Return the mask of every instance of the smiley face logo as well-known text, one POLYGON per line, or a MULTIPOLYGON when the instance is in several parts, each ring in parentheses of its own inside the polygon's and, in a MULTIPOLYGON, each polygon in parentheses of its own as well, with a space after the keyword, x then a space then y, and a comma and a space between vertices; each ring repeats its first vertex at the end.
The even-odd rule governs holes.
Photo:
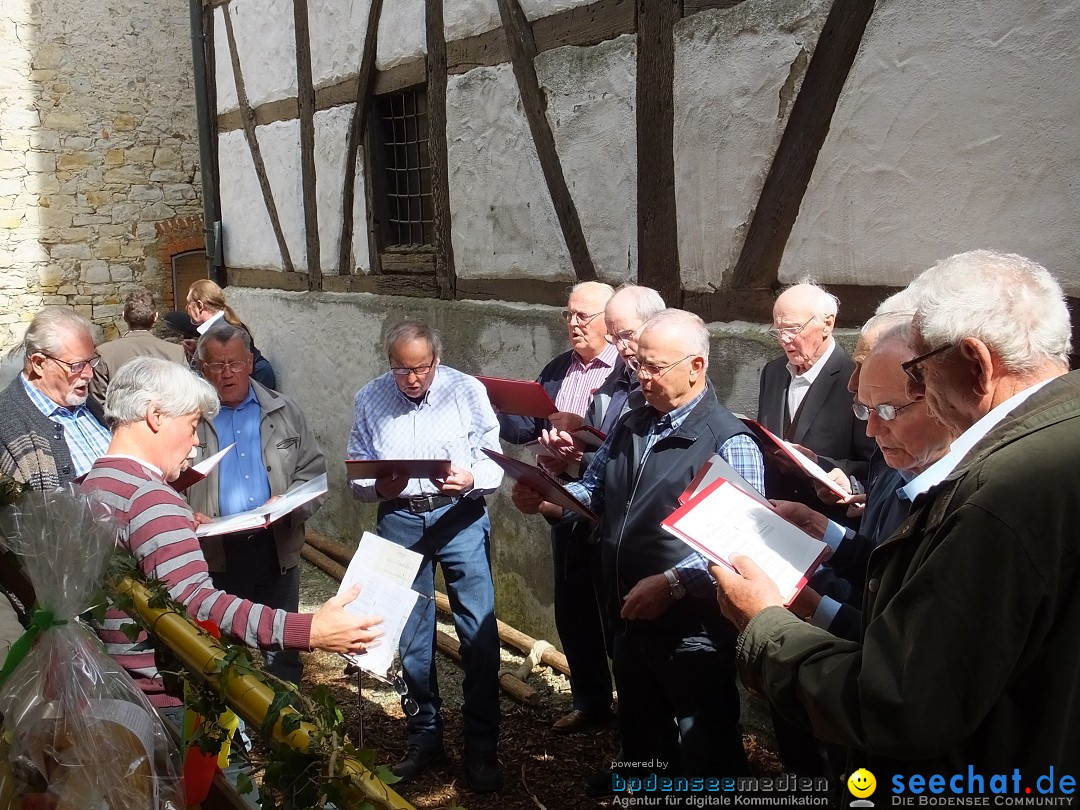
POLYGON ((876 789, 876 779, 870 771, 864 768, 860 768, 850 775, 847 783, 849 791, 857 798, 866 798, 872 795, 876 789))

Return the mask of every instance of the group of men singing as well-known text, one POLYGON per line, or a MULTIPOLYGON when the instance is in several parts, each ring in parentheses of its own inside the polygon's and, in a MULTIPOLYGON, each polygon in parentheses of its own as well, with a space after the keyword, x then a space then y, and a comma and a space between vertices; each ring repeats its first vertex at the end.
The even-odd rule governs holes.
MULTIPOLYGON (((378 503, 378 535, 423 555, 413 588, 433 597, 435 565, 442 568, 462 649, 465 779, 478 792, 498 791, 505 784, 497 753, 499 652, 485 497, 500 487, 503 471, 484 452, 508 443, 535 446, 539 463, 600 518, 595 524, 515 483, 511 501, 524 514, 539 514, 551 527, 557 628, 570 665, 574 709, 555 723, 555 733, 579 732, 617 717, 622 767, 599 773, 586 787, 597 794, 663 762, 666 775, 733 777, 746 774, 736 678, 769 700, 785 768, 800 775, 838 776, 862 766, 877 774, 992 773, 1080 772, 1078 554, 1079 378, 1068 372, 1071 326, 1060 287, 1047 269, 1016 255, 975 250, 941 261, 880 307, 863 329, 851 357, 835 340, 837 300, 815 284, 796 284, 776 298, 771 332, 785 352, 761 371, 757 421, 827 469, 836 488, 816 487, 720 401, 709 375, 710 334, 700 317, 667 307, 650 288, 585 282, 573 288, 563 315, 571 347, 542 368, 538 378, 558 410, 545 420, 494 412, 481 382, 444 364, 440 336, 426 324, 409 320, 391 327, 384 342, 389 369, 357 392, 347 456, 352 459, 449 458, 449 472, 433 480, 391 476, 349 482, 356 499, 378 503), (717 453, 785 518, 829 546, 830 556, 789 606, 773 582, 747 557, 716 566, 660 527, 701 468, 717 453), (585 424, 607 436, 590 452, 572 433, 585 424)), ((102 411, 88 394, 99 358, 85 321, 66 309, 46 308, 26 334, 24 372, 0 394, 0 471, 44 490, 78 478, 127 519, 124 544, 199 619, 212 619, 243 642, 272 651, 271 668, 289 680, 300 678, 298 650, 361 652, 379 639, 379 617, 353 617, 343 609, 355 592, 329 601, 314 614, 299 614, 297 564, 308 508, 251 535, 199 542, 196 523, 256 506, 325 471, 325 460, 298 406, 286 396, 251 381, 252 354, 247 332, 222 321, 198 340, 195 375, 177 360, 138 356, 111 371, 102 411), (168 485, 201 449, 206 455, 233 441, 237 445, 213 474, 182 497, 168 485)), ((406 781, 445 760, 434 652, 434 601, 421 599, 401 637, 401 665, 410 703, 406 754, 393 770, 406 781)), ((179 704, 162 689, 152 658, 119 634, 119 613, 100 628, 105 641, 161 708, 179 704)))

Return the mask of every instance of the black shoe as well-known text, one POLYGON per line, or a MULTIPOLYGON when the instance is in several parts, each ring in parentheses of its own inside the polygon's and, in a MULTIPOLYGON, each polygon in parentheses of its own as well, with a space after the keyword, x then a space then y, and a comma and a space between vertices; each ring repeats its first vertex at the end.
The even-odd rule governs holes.
POLYGON ((394 775, 398 776, 403 783, 413 780, 431 766, 444 764, 445 760, 445 752, 441 745, 426 747, 422 747, 416 744, 411 744, 402 760, 393 765, 390 770, 394 775))
POLYGON ((487 793, 496 792, 502 789, 504 785, 504 777, 499 765, 496 751, 491 750, 487 751, 465 751, 465 770, 467 783, 472 790, 477 793, 487 793))

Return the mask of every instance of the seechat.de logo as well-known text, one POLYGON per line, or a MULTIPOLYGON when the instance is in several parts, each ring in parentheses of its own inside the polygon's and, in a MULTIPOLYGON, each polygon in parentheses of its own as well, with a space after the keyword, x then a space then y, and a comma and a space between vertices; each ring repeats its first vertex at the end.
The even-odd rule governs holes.
POLYGON ((850 775, 847 782, 848 788, 851 794, 856 797, 857 801, 853 801, 850 806, 855 807, 874 807, 874 802, 867 800, 876 790, 877 784, 875 776, 868 770, 864 768, 859 768, 850 775))

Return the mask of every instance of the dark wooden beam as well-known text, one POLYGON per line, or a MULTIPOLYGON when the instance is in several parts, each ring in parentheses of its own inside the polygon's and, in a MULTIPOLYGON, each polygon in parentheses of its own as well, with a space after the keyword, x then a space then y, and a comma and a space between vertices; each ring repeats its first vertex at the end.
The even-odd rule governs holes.
POLYGON ((674 24, 679 10, 678 0, 637 0, 638 47, 636 89, 637 142, 637 189, 638 283, 656 289, 671 306, 679 306, 682 291, 679 266, 673 137, 674 24))
MULTIPOLYGON (((295 96, 268 102, 266 102, 249 113, 254 117, 255 126, 262 126, 271 123, 295 120, 298 116, 298 100, 295 96)), ((219 115, 217 120, 219 130, 223 132, 236 130, 244 128, 244 116, 239 108, 219 115)))
POLYGON ((501 18, 524 110, 538 157, 577 279, 583 281, 597 279, 597 274, 583 232, 579 216, 560 163, 553 133, 546 115, 546 97, 541 89, 535 68, 536 46, 531 28, 518 0, 497 0, 501 18))
POLYGON ((243 78, 231 16, 226 9, 223 15, 229 47, 236 93, 243 123, 243 127, 266 208, 279 249, 284 269, 288 272, 293 272, 294 268, 286 242, 255 129, 254 115, 249 103, 243 78))
POLYGON ((635 0, 600 0, 580 6, 552 15, 541 17, 531 22, 537 53, 568 45, 583 47, 595 45, 620 36, 637 33, 635 0))
POLYGON ((305 227, 306 257, 310 289, 320 289, 322 276, 316 183, 315 150, 315 96, 311 60, 308 0, 293 0, 293 4, 301 162, 302 199, 305 227))
POLYGON ((733 7, 739 4, 745 0, 683 0, 683 18, 706 10, 715 9, 724 9, 733 7))
POLYGON ((374 93, 381 95, 419 86, 424 85, 426 81, 427 71, 427 60, 423 57, 418 57, 416 60, 400 64, 385 71, 378 71, 375 78, 374 93))
POLYGON ((436 281, 439 298, 449 299, 455 298, 456 277, 451 232, 451 215, 448 176, 449 172, 447 138, 447 48, 444 29, 443 0, 425 0, 426 12, 427 69, 426 82, 429 158, 431 166, 433 205, 433 225, 436 256, 436 281))
POLYGON ((348 276, 328 276, 324 278, 324 290, 330 292, 360 292, 383 295, 429 298, 437 297, 436 282, 432 276, 402 275, 383 275, 355 274, 348 276))
MULTIPOLYGON (((745 320, 754 323, 770 323, 772 318, 772 307, 776 297, 776 290, 772 285, 743 288, 722 288, 713 292, 685 291, 683 301, 684 308, 694 312, 708 322, 719 321, 745 320)), ((840 300, 837 324, 845 328, 859 328, 874 312, 881 301, 901 289, 897 287, 870 286, 839 284, 822 284, 824 288, 840 300)))
POLYGON ((570 291, 575 282, 572 280, 554 281, 527 279, 458 278, 458 299, 520 301, 532 304, 542 304, 560 307, 564 307, 570 291))
POLYGON ((730 278, 732 287, 773 287, 776 283, 778 269, 820 150, 830 127, 834 111, 874 7, 874 0, 834 0, 792 109, 747 231, 741 252, 730 278))
POLYGON ((364 138, 371 101, 371 91, 375 70, 378 25, 383 0, 371 0, 360 69, 354 95, 355 106, 347 138, 345 167, 342 194, 342 225, 339 240, 338 275, 345 276, 351 273, 355 263, 352 257, 352 244, 354 227, 353 214, 358 155, 360 143, 364 138))
POLYGON ((297 292, 309 291, 308 274, 303 272, 287 272, 257 268, 228 268, 229 285, 237 287, 269 289, 297 292))

